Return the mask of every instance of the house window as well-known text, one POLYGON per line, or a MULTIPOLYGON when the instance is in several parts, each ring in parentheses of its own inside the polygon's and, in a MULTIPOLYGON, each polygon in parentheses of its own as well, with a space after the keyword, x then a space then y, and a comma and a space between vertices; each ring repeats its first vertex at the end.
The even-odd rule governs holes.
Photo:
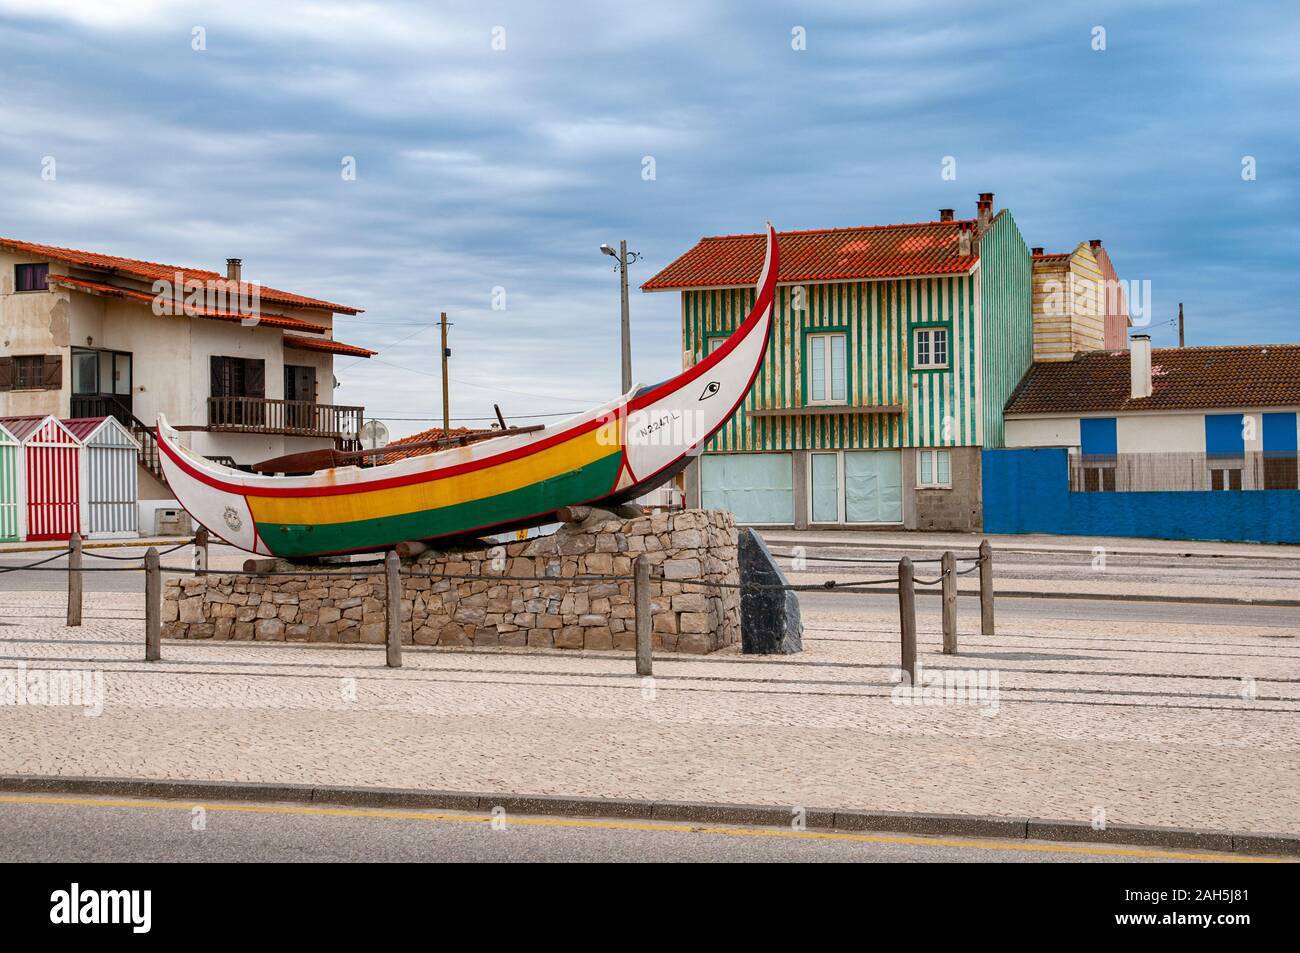
POLYGON ((265 360, 219 356, 211 356, 211 397, 265 398, 265 360))
POLYGON ((250 359, 213 355, 210 360, 210 377, 209 426, 261 427, 266 425, 265 384, 265 360, 250 359))
POLYGON ((14 389, 20 390, 35 389, 41 389, 42 385, 44 362, 43 356, 20 356, 14 358, 14 389))
POLYGON ((1115 491, 1116 487, 1115 478, 1115 463, 1112 459, 1109 463, 1084 462, 1083 469, 1083 489, 1088 492, 1115 491))
POLYGON ((1210 472, 1212 490, 1242 490, 1242 467, 1224 466, 1216 466, 1212 461, 1210 472))
POLYGON ((805 373, 809 404, 839 404, 847 402, 846 333, 819 333, 807 335, 805 346, 806 354, 805 373))
POLYGON ((913 332, 914 341, 913 364, 914 368, 931 369, 940 369, 948 367, 948 328, 915 328, 913 332))
POLYGON ((922 449, 917 451, 917 488, 952 488, 950 450, 922 449))
POLYGON ((60 355, 25 355, 12 357, 0 357, 0 391, 17 390, 60 390, 62 385, 62 359, 60 355))
POLYGON ((15 292, 43 292, 48 290, 46 281, 49 267, 47 263, 38 264, 19 264, 15 266, 15 292))

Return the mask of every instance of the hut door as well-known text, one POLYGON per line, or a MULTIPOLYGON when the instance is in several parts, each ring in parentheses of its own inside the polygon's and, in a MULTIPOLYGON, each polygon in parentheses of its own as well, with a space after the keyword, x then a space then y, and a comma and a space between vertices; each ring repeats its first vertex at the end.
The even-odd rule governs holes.
POLYGON ((8 443, 0 436, 0 541, 14 541, 18 540, 19 522, 19 486, 20 472, 19 465, 21 449, 15 444, 8 443))
POLYGON ((35 443, 26 447, 28 515, 28 540, 50 540, 67 539, 73 532, 80 532, 79 507, 79 470, 78 449, 74 446, 35 443))

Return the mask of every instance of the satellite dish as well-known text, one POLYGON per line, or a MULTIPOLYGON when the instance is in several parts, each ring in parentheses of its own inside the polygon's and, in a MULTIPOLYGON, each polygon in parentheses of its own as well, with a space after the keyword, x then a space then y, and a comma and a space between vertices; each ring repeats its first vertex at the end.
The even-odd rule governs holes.
POLYGON ((361 429, 360 438, 364 449, 378 449, 388 445, 390 438, 390 434, 386 425, 382 421, 372 419, 365 422, 361 429))

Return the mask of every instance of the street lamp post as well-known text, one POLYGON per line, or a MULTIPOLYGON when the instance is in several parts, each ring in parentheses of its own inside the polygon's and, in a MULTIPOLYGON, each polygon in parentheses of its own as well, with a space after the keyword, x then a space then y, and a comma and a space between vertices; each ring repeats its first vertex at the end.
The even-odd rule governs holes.
POLYGON ((601 244, 600 252, 616 259, 616 267, 620 273, 621 309, 621 346, 622 392, 627 393, 632 387, 630 316, 628 281, 628 266, 641 258, 640 252, 628 252, 626 240, 621 240, 618 253, 609 244, 601 244))

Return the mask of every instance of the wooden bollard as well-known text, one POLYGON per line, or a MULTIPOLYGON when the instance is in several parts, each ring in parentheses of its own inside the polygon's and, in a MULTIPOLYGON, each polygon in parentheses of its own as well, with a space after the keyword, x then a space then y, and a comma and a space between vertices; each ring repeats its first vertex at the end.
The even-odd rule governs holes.
POLYGON ((145 620, 146 636, 145 661, 157 661, 161 659, 161 575, 158 550, 154 547, 150 547, 144 556, 145 576, 145 620))
POLYGON ((942 650, 944 654, 956 654, 958 649, 957 640, 957 583, 955 554, 951 551, 945 551, 941 561, 942 622, 943 646, 942 650))
POLYGON ((645 556, 638 556, 634 563, 634 596, 636 647, 636 674, 643 677, 652 675, 652 638, 650 564, 645 556))
POLYGON ((916 682, 916 625, 914 575, 913 565, 910 559, 905 556, 899 561, 898 582, 900 613, 901 652, 901 667, 908 675, 913 686, 916 682))
POLYGON ((83 581, 82 564, 83 559, 82 542, 80 535, 74 532, 69 539, 69 549, 67 569, 68 578, 67 623, 69 627, 82 626, 83 581))
POLYGON ((402 663, 401 628, 402 618, 400 568, 400 560, 396 552, 389 551, 384 560, 386 583, 386 665, 391 668, 401 667, 402 663))
POLYGON ((994 598, 991 543, 985 538, 979 546, 980 566, 979 574, 980 584, 981 626, 982 635, 990 636, 995 634, 994 598))
POLYGON ((193 545, 194 549, 193 560, 194 576, 200 576, 205 575, 208 568, 210 534, 206 527, 200 526, 196 532, 193 545))

